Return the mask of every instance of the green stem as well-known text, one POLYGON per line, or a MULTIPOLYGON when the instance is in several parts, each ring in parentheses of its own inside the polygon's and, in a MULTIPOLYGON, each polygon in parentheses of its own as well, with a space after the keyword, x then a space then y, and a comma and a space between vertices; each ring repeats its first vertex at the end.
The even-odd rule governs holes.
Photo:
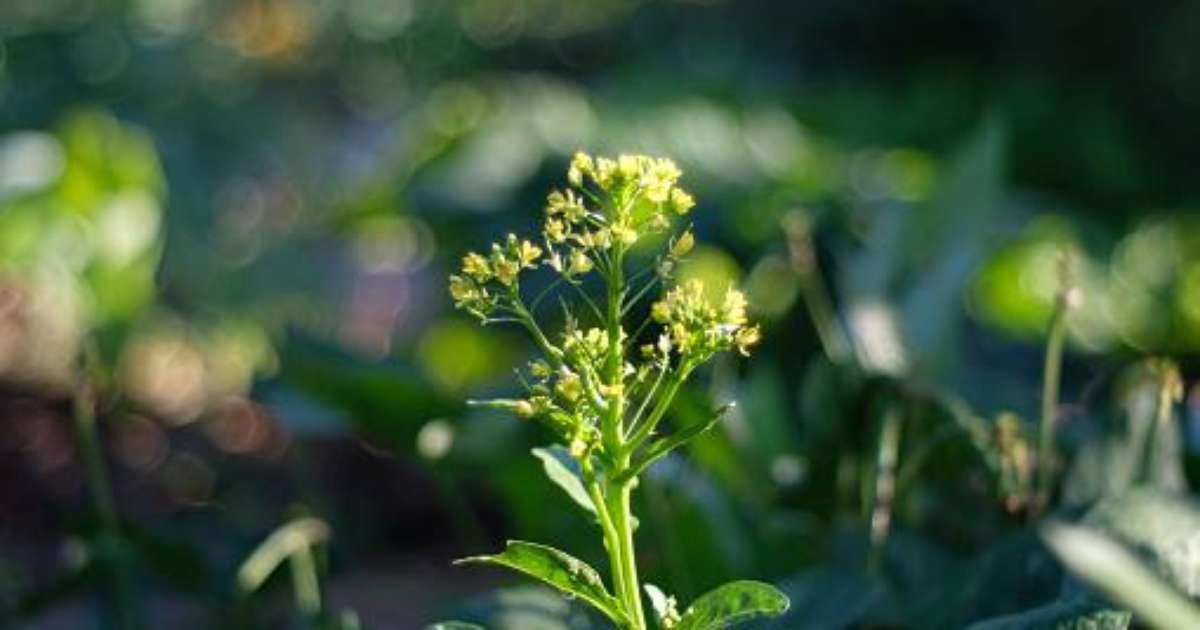
POLYGON ((615 486, 610 486, 611 513, 616 541, 618 566, 614 567, 614 574, 620 573, 622 590, 621 598, 624 603, 633 628, 643 630, 647 629, 640 593, 641 588, 638 576, 633 536, 633 522, 631 504, 634 482, 628 482, 615 486))
POLYGON ((309 627, 316 628, 321 620, 323 607, 318 574, 312 549, 307 543, 298 547, 289 557, 290 568, 296 605, 309 627))
POLYGON ((1035 516, 1047 506, 1052 494, 1054 478, 1056 419, 1059 399, 1062 359, 1066 333, 1066 319, 1067 305, 1065 300, 1060 299, 1052 316, 1044 362, 1037 466, 1038 492, 1033 508, 1033 512, 1035 516))
POLYGON ((86 376, 83 376, 73 401, 73 413, 78 446, 82 460, 86 481, 99 522, 98 555, 103 564, 102 569, 111 581, 105 584, 111 594, 111 604, 115 628, 132 629, 140 627, 137 599, 127 560, 125 545, 97 431, 96 403, 94 390, 86 376))
POLYGON ((631 453, 641 446, 652 433, 654 429, 669 408, 680 387, 690 373, 691 367, 685 364, 681 366, 668 382, 666 387, 661 393, 655 406, 648 416, 638 425, 631 428, 631 433, 626 446, 627 452, 631 453))
POLYGON ((607 414, 602 424, 602 432, 606 446, 614 453, 619 451, 623 430, 621 425, 625 409, 625 395, 618 389, 623 382, 622 375, 623 353, 621 318, 624 287, 623 260, 623 252, 619 246, 614 246, 612 253, 612 265, 607 276, 608 294, 606 326, 608 341, 608 349, 604 367, 604 378, 607 385, 618 388, 617 394, 613 395, 608 402, 607 414))
POLYGON ((1159 452, 1157 446, 1161 432, 1165 432, 1170 426, 1173 403, 1172 392, 1165 380, 1165 376, 1160 376, 1158 387, 1154 417, 1144 435, 1141 451, 1141 459, 1136 479, 1137 483, 1150 485, 1153 481, 1155 470, 1159 467, 1155 454, 1159 452))
POLYGON ((596 509, 597 516, 604 538, 604 543, 609 560, 613 583, 614 591, 624 607, 626 590, 624 581, 625 573, 622 569, 622 561, 620 553, 619 535, 609 511, 607 502, 599 482, 596 478, 590 464, 590 460, 585 458, 581 463, 588 493, 596 509))
POLYGON ((811 236, 809 220, 803 213, 795 212, 786 217, 782 223, 787 239, 792 269, 800 278, 804 303, 816 330, 827 358, 837 364, 853 358, 849 337, 839 322, 830 294, 823 280, 811 236))
POLYGON ((868 561, 868 569, 875 574, 881 567, 887 539, 893 515, 896 484, 896 470, 899 456, 902 422, 901 413, 894 406, 886 412, 880 432, 872 500, 873 506, 870 521, 870 553, 868 561))

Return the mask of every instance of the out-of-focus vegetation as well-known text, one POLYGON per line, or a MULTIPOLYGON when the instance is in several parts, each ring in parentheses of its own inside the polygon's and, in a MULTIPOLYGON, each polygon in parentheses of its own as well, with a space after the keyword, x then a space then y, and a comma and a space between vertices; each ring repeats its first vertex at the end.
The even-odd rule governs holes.
POLYGON ((683 602, 736 575, 775 583, 793 602, 776 627, 1064 627, 1186 623, 1198 592, 1193 486, 1200 471, 1200 390, 1193 388, 1200 331, 1200 180, 1193 171, 1200 123, 1199 3, 820 3, 690 0, 221 0, 10 0, 0 4, 0 485, 0 622, 17 627, 277 627, 286 624, 407 628, 450 617, 498 628, 600 628, 582 610, 543 591, 448 567, 449 559, 493 548, 505 537, 551 541, 598 565, 604 554, 567 498, 541 482, 541 462, 528 454, 549 436, 461 404, 467 396, 509 394, 510 368, 533 352, 521 336, 453 314, 442 280, 461 254, 537 217, 545 191, 576 149, 672 155, 701 202, 692 215, 701 244, 677 276, 744 288, 765 340, 754 363, 722 358, 670 410, 672 427, 703 421, 714 404, 739 403, 720 428, 649 469, 637 494, 639 560, 647 581, 672 585, 683 602), (1059 321, 1065 341, 1060 387, 1043 387, 1047 335, 1059 321))

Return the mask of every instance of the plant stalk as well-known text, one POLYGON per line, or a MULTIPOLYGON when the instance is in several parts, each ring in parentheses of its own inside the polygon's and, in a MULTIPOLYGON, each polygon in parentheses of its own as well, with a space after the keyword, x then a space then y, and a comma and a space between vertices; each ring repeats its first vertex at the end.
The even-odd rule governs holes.
POLYGON ((86 376, 82 376, 73 400, 73 410, 76 438, 92 503, 98 519, 99 530, 96 543, 102 570, 112 581, 106 585, 111 597, 110 603, 115 628, 130 630, 141 627, 136 595, 126 556, 126 551, 111 487, 97 430, 96 401, 94 390, 86 376))
POLYGON ((870 552, 868 560, 868 567, 871 572, 876 572, 881 568, 886 544, 893 516, 896 485, 896 470, 899 457, 902 423, 901 413, 893 406, 885 413, 879 436, 877 458, 872 497, 873 506, 870 521, 870 552))
POLYGON ((1060 299, 1053 314, 1050 326, 1044 362, 1039 433, 1039 446, 1037 464, 1037 496, 1032 508, 1034 516, 1041 513, 1049 503, 1053 491, 1054 469, 1056 458, 1056 424, 1059 401, 1062 357, 1065 343, 1067 304, 1065 299, 1060 299))
POLYGON ((615 559, 618 565, 613 567, 614 576, 620 575, 621 596, 632 626, 635 630, 645 630, 647 627, 640 594, 640 583, 637 569, 633 535, 633 522, 631 506, 632 493, 634 482, 627 482, 614 486, 610 486, 611 513, 616 550, 615 559))
POLYGON ((323 606, 320 589, 320 583, 312 548, 307 544, 303 544, 293 551, 289 558, 290 568, 296 605, 307 624, 311 627, 316 628, 321 620, 323 606))

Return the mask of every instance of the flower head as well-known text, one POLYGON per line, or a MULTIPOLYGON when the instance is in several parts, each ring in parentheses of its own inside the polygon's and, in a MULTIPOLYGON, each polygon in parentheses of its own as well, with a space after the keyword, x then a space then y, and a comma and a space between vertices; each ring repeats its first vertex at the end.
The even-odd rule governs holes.
POLYGON ((663 325, 667 336, 664 342, 686 357, 703 361, 716 352, 735 348, 744 355, 759 340, 760 332, 756 326, 749 326, 746 311, 747 304, 744 294, 732 288, 728 289, 723 299, 719 304, 711 302, 705 294, 704 286, 697 280, 691 280, 668 291, 665 297, 651 306, 651 318, 663 325))

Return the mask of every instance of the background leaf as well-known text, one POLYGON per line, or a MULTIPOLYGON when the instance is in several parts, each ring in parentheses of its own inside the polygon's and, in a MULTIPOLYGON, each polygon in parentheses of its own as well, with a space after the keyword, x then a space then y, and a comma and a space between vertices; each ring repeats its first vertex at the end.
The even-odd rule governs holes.
POLYGON ((1058 601, 1020 613, 982 621, 970 626, 968 630, 1033 630, 1042 628, 1060 630, 1124 630, 1129 627, 1132 616, 1131 612, 1115 609, 1099 604, 1082 600, 1058 601))

